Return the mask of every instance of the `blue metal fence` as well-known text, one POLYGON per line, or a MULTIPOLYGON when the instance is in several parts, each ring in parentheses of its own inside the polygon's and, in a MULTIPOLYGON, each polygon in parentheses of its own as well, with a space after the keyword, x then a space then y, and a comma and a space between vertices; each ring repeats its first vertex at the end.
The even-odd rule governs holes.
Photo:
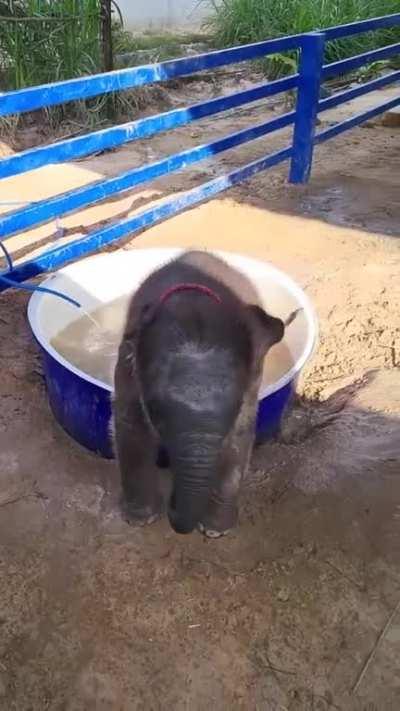
MULTIPOLYGON (((318 113, 400 80, 400 71, 395 71, 324 99, 320 99, 321 83, 326 79, 345 74, 367 64, 400 54, 400 42, 336 62, 323 65, 325 42, 369 31, 400 25, 400 13, 387 16, 313 32, 151 65, 126 69, 7 93, 0 96, 0 116, 19 113, 189 75, 194 73, 287 51, 299 50, 299 73, 276 81, 262 83, 249 89, 187 107, 174 110, 15 154, 0 161, 0 179, 36 169, 44 165, 64 162, 150 136, 286 91, 297 90, 296 109, 276 118, 113 177, 25 206, 0 217, 0 239, 4 241, 15 234, 129 190, 138 185, 179 170, 205 159, 293 124, 293 138, 290 146, 201 185, 161 204, 104 227, 67 244, 55 246, 34 259, 20 263, 2 274, 18 282, 56 268, 68 261, 78 258, 194 205, 268 168, 291 158, 290 182, 305 183, 310 175, 314 146, 400 104, 400 95, 391 100, 317 133, 316 129, 318 113)), ((8 287, 0 283, 0 291, 8 287)))

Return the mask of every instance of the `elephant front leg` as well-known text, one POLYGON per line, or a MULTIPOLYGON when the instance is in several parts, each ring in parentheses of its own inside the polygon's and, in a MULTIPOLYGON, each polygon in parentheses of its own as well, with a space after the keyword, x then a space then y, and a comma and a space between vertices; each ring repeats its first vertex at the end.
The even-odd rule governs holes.
POLYGON ((163 511, 163 502, 162 498, 159 473, 154 462, 154 443, 143 429, 126 422, 116 422, 116 446, 121 478, 123 494, 122 505, 122 515, 131 524, 143 525, 152 523, 159 518, 163 511))
POLYGON ((155 445, 153 437, 140 417, 119 419, 121 418, 115 417, 115 433, 116 451, 119 464, 123 494, 122 511, 124 518, 131 524, 143 525, 152 523, 163 513, 163 500, 161 492, 160 474, 155 462, 155 445))
POLYGON ((123 493, 122 504, 122 514, 129 523, 143 525, 155 521, 163 511, 163 500, 160 473, 156 465, 157 437, 146 414, 142 401, 135 360, 135 342, 124 339, 121 344, 115 374, 115 394, 113 407, 114 415, 114 430, 116 454, 119 466, 123 493))

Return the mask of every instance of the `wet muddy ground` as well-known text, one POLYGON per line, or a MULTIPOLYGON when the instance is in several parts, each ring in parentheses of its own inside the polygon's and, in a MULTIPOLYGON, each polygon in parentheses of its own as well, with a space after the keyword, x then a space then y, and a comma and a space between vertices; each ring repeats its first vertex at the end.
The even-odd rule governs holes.
MULTIPOLYGON (((248 485, 243 493, 240 527, 224 540, 208 541, 197 535, 178 538, 163 521, 144 529, 132 529, 120 520, 117 503, 119 492, 117 467, 82 450, 59 429, 49 412, 40 363, 25 320, 26 296, 7 292, 0 297, 0 396, 0 709, 7 711, 143 711, 227 709, 241 711, 396 711, 400 706, 400 545, 400 288, 399 284, 400 146, 398 130, 377 125, 360 128, 326 145, 317 152, 312 182, 304 189, 286 185, 287 166, 264 174, 219 199, 152 229, 124 247, 129 249, 153 244, 227 248, 269 259, 298 279, 315 304, 320 322, 320 344, 299 385, 299 399, 278 440, 255 450, 248 485)), ((209 137, 211 122, 186 134, 166 135, 78 165, 103 175, 209 137)), ((167 188, 179 190, 279 145, 287 139, 279 136, 155 185, 162 196, 167 188)), ((243 114, 217 122, 222 134, 258 117, 243 114)))

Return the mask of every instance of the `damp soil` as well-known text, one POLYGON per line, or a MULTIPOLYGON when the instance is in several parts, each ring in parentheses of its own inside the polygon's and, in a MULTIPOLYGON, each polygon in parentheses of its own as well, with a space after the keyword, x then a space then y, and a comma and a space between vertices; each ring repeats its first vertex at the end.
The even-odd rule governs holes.
MULTIPOLYGON (((222 541, 204 540, 200 534, 178 538, 163 519, 150 527, 135 529, 122 522, 119 512, 119 485, 116 465, 84 451, 60 430, 49 411, 39 358, 25 319, 26 295, 8 292, 0 296, 0 708, 9 711, 178 711, 216 709, 220 711, 396 711, 400 706, 400 613, 392 615, 400 599, 400 240, 400 144, 398 130, 377 125, 360 128, 318 150, 312 180, 307 188, 288 187, 285 167, 260 176, 228 194, 124 243, 127 250, 154 244, 233 249, 264 258, 287 270, 305 289, 317 309, 320 327, 319 344, 298 385, 299 396, 288 416, 279 439, 256 449, 241 503, 240 526, 222 541)), ((152 155, 172 153, 184 138, 166 136, 85 162, 86 167, 108 175, 152 155)), ((179 191, 215 170, 251 160, 263 148, 259 143, 216 163, 157 184, 161 194, 167 187, 179 191)), ((253 119, 243 115, 214 122, 214 131, 228 132, 253 119)), ((210 123, 200 132, 186 142, 205 141, 213 130, 210 123)), ((279 136, 264 149, 279 146, 279 136)))

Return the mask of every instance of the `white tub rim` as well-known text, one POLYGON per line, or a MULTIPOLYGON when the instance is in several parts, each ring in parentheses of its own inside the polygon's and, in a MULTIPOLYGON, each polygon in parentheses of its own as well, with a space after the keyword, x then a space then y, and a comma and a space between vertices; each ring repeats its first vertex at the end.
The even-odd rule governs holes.
MULTIPOLYGON (((276 381, 260 389, 258 398, 259 402, 282 389, 291 382, 296 381, 306 363, 311 357, 317 341, 318 329, 315 311, 309 299, 301 287, 287 274, 269 262, 236 252, 230 252, 218 250, 206 250, 230 263, 230 259, 236 259, 262 267, 268 273, 287 290, 303 310, 307 326, 307 335, 305 344, 300 355, 289 370, 276 381)), ((42 349, 59 364, 79 378, 99 388, 112 394, 114 390, 112 386, 105 382, 95 378, 75 366, 54 349, 50 342, 44 335, 39 323, 39 314, 41 305, 46 293, 35 291, 29 300, 27 313, 30 326, 36 340, 42 349)), ((78 264, 87 263, 94 260, 115 258, 119 255, 127 255, 126 251, 119 250, 113 253, 93 255, 69 265, 45 278, 39 285, 51 289, 57 289, 57 278, 68 274, 78 264)), ((155 256, 155 268, 189 250, 175 247, 146 247, 133 250, 127 254, 134 254, 140 252, 152 252, 155 256)), ((72 304, 70 309, 77 309, 72 304)), ((235 268, 241 269, 236 264, 235 268)))

